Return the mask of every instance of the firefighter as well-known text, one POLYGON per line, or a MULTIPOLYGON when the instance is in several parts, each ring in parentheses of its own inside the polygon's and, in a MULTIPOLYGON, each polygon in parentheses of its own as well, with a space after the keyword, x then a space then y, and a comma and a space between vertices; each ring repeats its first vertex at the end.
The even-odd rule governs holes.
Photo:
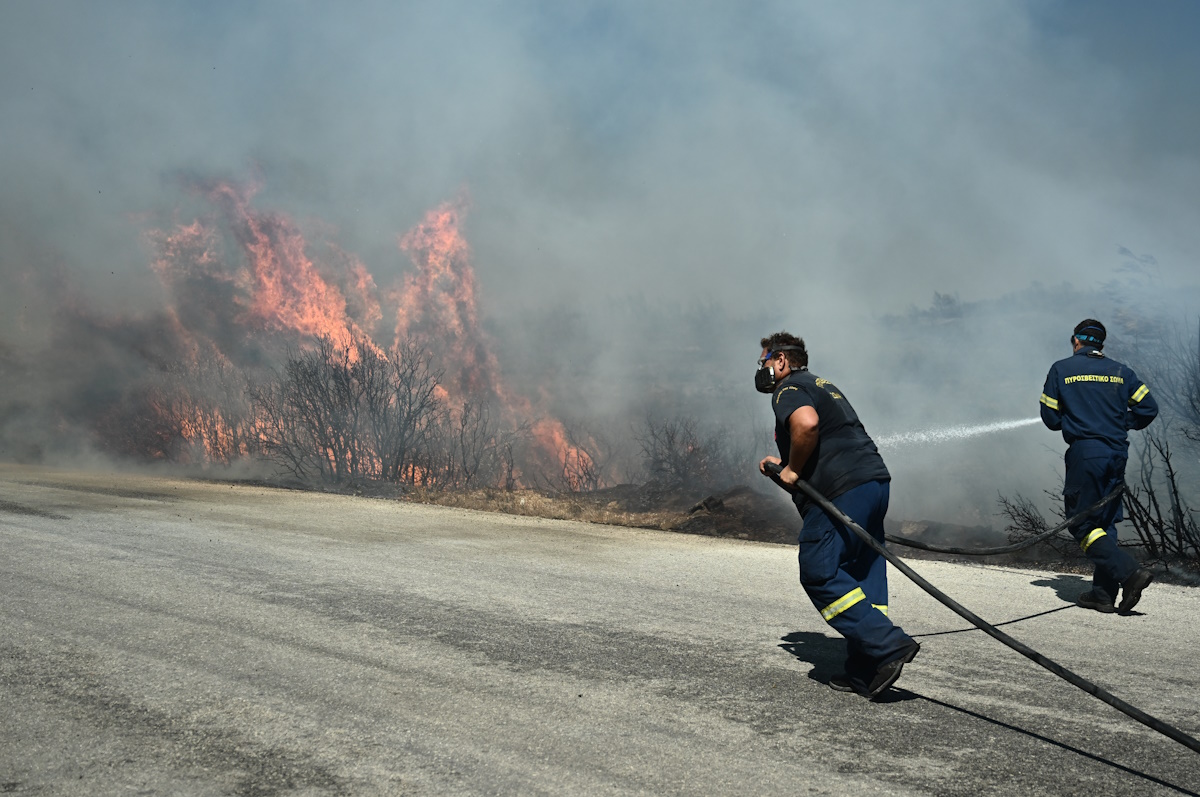
MULTIPOLYGON (((755 381, 758 391, 772 394, 778 457, 768 456, 760 461, 760 472, 768 476, 768 463, 783 466, 778 479, 792 486, 802 477, 883 545, 884 521, 889 499, 890 473, 849 402, 838 388, 808 371, 808 354, 803 340, 782 331, 761 340, 762 352, 755 381)), ((826 622, 848 640, 845 674, 834 677, 828 684, 837 691, 854 692, 872 699, 880 695, 900 677, 903 666, 915 657, 921 646, 889 620, 886 560, 846 527, 797 490, 793 498, 803 519, 798 546, 800 585, 826 622)))
MULTIPOLYGON (((1070 517, 1109 494, 1123 484, 1128 452, 1128 430, 1146 428, 1158 414, 1158 407, 1148 388, 1130 368, 1104 355, 1105 326, 1095 319, 1085 319, 1076 326, 1070 340, 1074 355, 1054 363, 1049 372, 1040 401, 1041 419, 1050 430, 1061 430, 1066 444, 1064 498, 1066 516, 1070 517)), ((1070 531, 1094 566, 1093 587, 1076 598, 1079 606, 1106 613, 1132 611, 1154 576, 1118 545, 1116 524, 1123 519, 1121 499, 1106 503, 1070 531), (1121 601, 1116 606, 1119 589, 1121 601)))

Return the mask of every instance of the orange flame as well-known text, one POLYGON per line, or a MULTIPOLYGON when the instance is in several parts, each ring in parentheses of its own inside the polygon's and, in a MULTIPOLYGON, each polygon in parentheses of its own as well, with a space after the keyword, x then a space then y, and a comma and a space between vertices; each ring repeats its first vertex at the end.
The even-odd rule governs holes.
MULTIPOLYGON (((235 345, 253 340, 256 330, 286 335, 326 338, 353 357, 354 343, 363 342, 382 355, 383 351, 367 334, 384 318, 374 278, 356 257, 334 246, 324 244, 319 262, 298 227, 283 214, 260 211, 251 205, 258 188, 215 181, 202 187, 201 194, 219 210, 217 216, 148 234, 157 251, 152 266, 170 297, 169 317, 181 340, 187 341, 193 357, 231 365, 237 358, 235 345), (230 239, 240 257, 231 263, 226 253, 230 239)), ((593 468, 590 456, 572 441, 561 421, 536 411, 530 399, 511 393, 503 383, 494 346, 481 325, 471 251, 461 231, 468 204, 464 196, 430 211, 397 242, 416 267, 386 297, 395 304, 394 345, 413 339, 437 354, 448 375, 435 396, 450 407, 472 397, 495 399, 512 425, 528 424, 535 443, 574 487, 593 468)), ((203 402, 196 401, 191 408, 161 405, 160 411, 178 418, 177 427, 189 441, 208 450, 214 459, 226 459, 253 426, 236 427, 205 414, 203 402)))
MULTIPOLYGON (((405 276, 403 288, 398 297, 395 336, 396 342, 415 335, 446 353, 461 382, 451 388, 461 394, 487 394, 497 398, 510 420, 530 420, 538 415, 528 399, 510 393, 500 378, 500 370, 491 341, 479 323, 474 270, 470 264, 470 248, 460 230, 469 204, 464 196, 429 211, 421 222, 399 239, 399 246, 414 262, 418 270, 405 276)), ((540 417, 531 427, 532 435, 540 447, 555 460, 572 488, 578 488, 573 475, 591 469, 592 461, 585 451, 569 442, 565 427, 554 417, 540 417)))
POLYGON ((410 256, 418 271, 405 275, 403 287, 397 296, 395 341, 413 337, 449 356, 460 382, 450 388, 461 393, 490 393, 500 396, 499 368, 491 344, 479 323, 475 276, 470 263, 470 249, 459 228, 465 216, 466 200, 461 198, 428 212, 422 221, 399 239, 399 248, 410 256))
POLYGON ((248 206, 254 190, 242 191, 228 183, 215 183, 208 192, 208 198, 221 207, 247 257, 248 269, 239 274, 250 294, 249 316, 266 326, 312 336, 327 336, 339 346, 348 348, 353 344, 356 325, 347 318, 345 299, 336 288, 323 280, 306 254, 304 238, 289 220, 281 215, 256 212, 248 206))

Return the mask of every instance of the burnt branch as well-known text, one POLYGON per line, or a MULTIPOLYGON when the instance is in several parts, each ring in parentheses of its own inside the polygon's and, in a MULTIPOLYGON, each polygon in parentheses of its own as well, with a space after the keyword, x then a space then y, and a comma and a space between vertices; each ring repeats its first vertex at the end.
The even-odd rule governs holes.
POLYGON ((362 479, 415 482, 418 476, 416 464, 425 454, 428 432, 440 408, 436 397, 440 374, 430 368, 431 357, 417 346, 403 343, 386 355, 364 340, 351 347, 337 347, 327 338, 319 338, 311 351, 289 352, 282 370, 269 382, 253 386, 248 393, 261 426, 260 439, 263 453, 299 479, 341 483, 362 479))

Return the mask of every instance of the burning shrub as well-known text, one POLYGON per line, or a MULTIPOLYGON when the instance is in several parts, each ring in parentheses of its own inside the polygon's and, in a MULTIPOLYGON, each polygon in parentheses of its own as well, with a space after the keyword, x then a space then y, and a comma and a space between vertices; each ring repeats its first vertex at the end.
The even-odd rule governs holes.
POLYGON ((402 344, 385 355, 366 340, 358 340, 353 347, 337 347, 330 338, 321 337, 313 350, 289 354, 283 367, 273 381, 250 387, 249 395, 260 423, 260 438, 263 454, 300 480, 345 483, 352 480, 373 479, 392 481, 412 480, 418 462, 427 447, 429 431, 436 422, 439 408, 436 394, 442 373, 433 371, 429 354, 411 344, 402 344))
POLYGON ((470 395, 458 404, 442 386, 443 373, 432 368, 432 354, 413 342, 402 342, 386 354, 364 339, 351 347, 338 347, 330 338, 320 338, 313 350, 291 353, 273 379, 251 387, 249 393, 259 423, 260 445, 264 455, 300 481, 336 484, 373 480, 443 489, 463 489, 481 485, 513 488, 518 485, 524 442, 531 438, 528 423, 506 428, 485 396, 470 395))
POLYGON ((258 185, 199 179, 187 183, 200 203, 191 222, 164 212, 161 227, 145 231, 164 304, 129 317, 109 317, 90 309, 84 289, 60 289, 52 342, 44 356, 17 357, 0 344, 0 374, 10 378, 0 392, 0 453, 37 457, 44 443, 55 451, 90 449, 135 459, 209 467, 264 458, 304 484, 374 480, 447 488, 548 485, 577 492, 602 485, 605 459, 592 435, 570 433, 546 408, 551 393, 525 381, 536 399, 505 384, 492 339, 481 322, 471 251, 461 230, 468 202, 465 195, 431 210, 397 242, 414 267, 389 287, 379 287, 363 262, 331 240, 311 239, 288 215, 255 207, 258 185), (455 368, 447 375, 434 369, 432 353, 455 368), (36 436, 22 433, 32 417, 39 421, 36 436))

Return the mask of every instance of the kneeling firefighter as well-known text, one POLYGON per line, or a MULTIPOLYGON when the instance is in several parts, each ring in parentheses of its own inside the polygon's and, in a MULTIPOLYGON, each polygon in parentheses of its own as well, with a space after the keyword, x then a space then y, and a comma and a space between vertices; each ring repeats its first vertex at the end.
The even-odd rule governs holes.
MULTIPOLYGON (((808 354, 803 340, 782 331, 761 340, 762 353, 755 379, 756 390, 771 394, 778 456, 763 457, 759 471, 768 476, 768 463, 782 466, 778 479, 793 486, 801 477, 883 545, 884 521, 889 501, 890 475, 880 454, 844 394, 828 381, 808 372, 808 354)), ((913 660, 921 646, 889 620, 886 561, 839 521, 798 491, 792 496, 803 519, 798 553, 801 585, 824 619, 848 641, 845 674, 830 679, 831 688, 874 698, 883 693, 899 678, 904 664, 913 660)))

